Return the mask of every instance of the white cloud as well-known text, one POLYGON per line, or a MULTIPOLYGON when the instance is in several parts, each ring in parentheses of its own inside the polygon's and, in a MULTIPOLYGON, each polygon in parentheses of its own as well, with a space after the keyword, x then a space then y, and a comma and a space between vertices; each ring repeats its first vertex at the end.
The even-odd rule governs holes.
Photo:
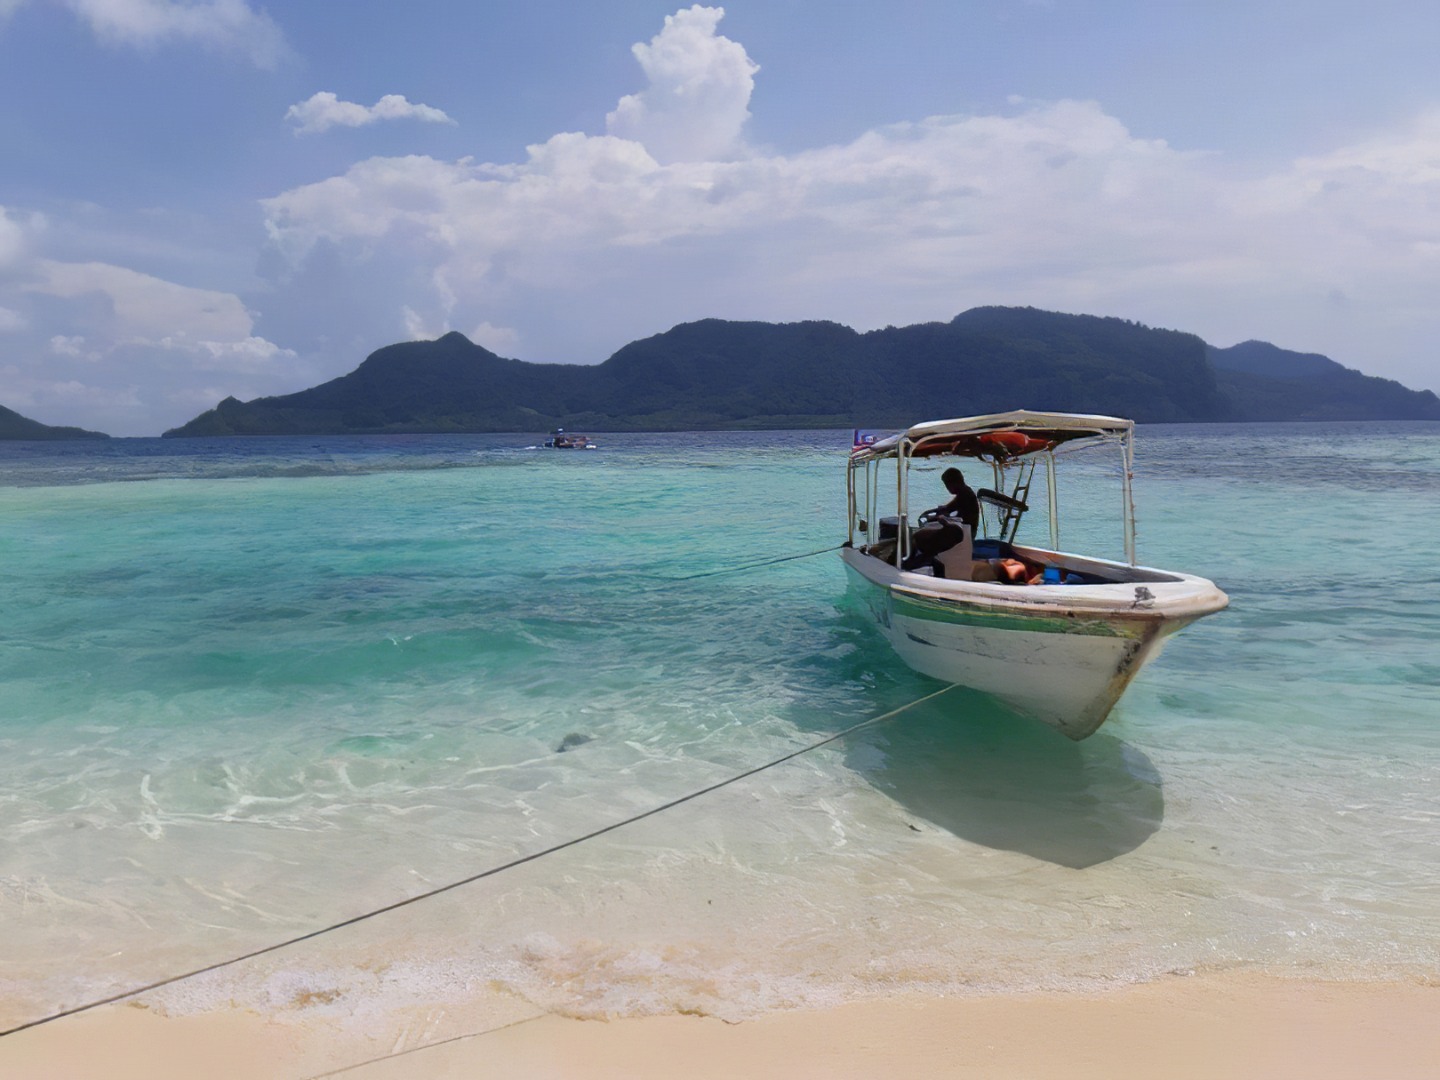
POLYGON ((11 219, 9 208, 0 204, 0 272, 18 262, 25 250, 25 231, 20 221, 11 219))
MULTIPOLYGON (((267 222, 276 243, 298 261, 319 242, 359 245, 371 260, 389 261, 410 283, 411 333, 430 335, 439 324, 477 324, 517 289, 604 289, 631 274, 631 307, 685 288, 700 296, 750 294, 749 306, 788 317, 810 314, 865 316, 881 302, 922 318, 961 308, 967 292, 1039 259, 1046 272, 1145 261, 1143 249, 1166 220, 1184 220, 1212 183, 1201 160, 1131 135, 1092 103, 1057 103, 1009 117, 945 117, 870 133, 851 143, 792 156, 660 165, 637 143, 612 136, 560 135, 530 150, 527 162, 510 166, 445 163, 422 157, 363 161, 341 176, 266 201, 267 222), (778 311, 778 298, 822 296, 824 311, 778 311), (678 280, 668 281, 669 262, 679 250, 691 254, 678 280), (737 259, 745 265, 745 283, 732 278, 737 259)), ((1174 258, 1197 239, 1188 229, 1165 226, 1173 235, 1162 256, 1174 258)))
POLYGON ((197 370, 215 370, 255 374, 272 371, 279 364, 298 359, 294 350, 282 348, 263 338, 251 335, 242 340, 230 341, 217 341, 203 340, 193 343, 186 340, 161 339, 161 347, 183 349, 197 349, 198 358, 193 366, 197 370))
POLYGON ((111 387, 97 387, 75 380, 70 380, 41 386, 41 393, 35 396, 41 399, 47 396, 60 401, 77 402, 89 405, 101 405, 112 410, 116 408, 135 409, 142 407, 143 403, 136 388, 132 386, 118 391, 111 387))
POLYGON ((13 332, 23 329, 27 324, 25 318, 18 312, 6 307, 0 306, 0 333, 13 332))
POLYGON ((511 356, 519 343, 520 337, 515 328, 494 326, 488 322, 482 322, 471 329, 466 336, 473 342, 501 356, 511 356))
POLYGON ((1323 177, 1334 183, 1347 176, 1353 181, 1363 175, 1373 182, 1382 181, 1391 188, 1404 186, 1432 189, 1440 180, 1440 107, 1433 107, 1424 111, 1403 127, 1371 138, 1354 146, 1339 149, 1327 155, 1300 160, 1298 170, 1318 179, 1323 177))
POLYGON ((726 157, 739 150, 742 130, 750 115, 748 107, 759 67, 750 60, 743 46, 715 33, 725 9, 696 5, 666 17, 663 30, 647 44, 635 44, 632 50, 650 83, 641 93, 624 97, 607 117, 608 133, 641 143, 653 157, 662 162, 711 160, 726 157))
POLYGON ((428 324, 422 315, 408 306, 403 306, 402 310, 407 340, 430 340, 443 335, 446 331, 442 322, 434 325, 428 324))
POLYGON ((278 346, 255 332, 253 315, 235 294, 183 285, 124 267, 99 262, 77 263, 35 257, 19 264, 8 278, 0 277, 0 300, 20 321, 8 353, 17 359, 0 380, 0 402, 12 408, 18 402, 28 405, 34 418, 51 424, 72 424, 117 434, 151 434, 189 419, 197 410, 189 410, 185 393, 203 379, 207 386, 225 380, 233 387, 271 393, 301 388, 310 372, 303 370, 296 351, 278 346))
POLYGON ((50 352, 58 356, 96 360, 100 358, 98 353, 85 351, 86 342, 83 336, 54 335, 49 339, 50 352))
POLYGON ((92 296, 103 300, 109 317, 104 319, 113 342, 143 344, 184 341, 196 345, 205 340, 235 341, 249 338, 253 319, 235 295, 180 285, 122 267, 100 263, 68 263, 42 259, 35 267, 41 279, 30 287, 30 291, 52 297, 71 300, 92 296))
MULTIPOLYGON (((272 67, 286 50, 282 33, 265 11, 256 11, 244 0, 39 0, 68 8, 105 42, 146 48, 178 40, 241 53, 260 67, 272 67)), ((0 18, 18 9, 27 0, 0 0, 0 18)))
POLYGON ((284 52, 283 35, 267 13, 254 11, 244 0, 210 0, 206 2, 179 0, 62 0, 103 39, 129 45, 147 46, 176 41, 190 42, 244 53, 259 66, 271 67, 284 52))
MULTIPOLYGON (((519 343, 520 336, 514 328, 495 326, 485 320, 467 330, 465 335, 469 340, 502 356, 511 355, 519 343)), ((401 311, 407 341, 432 340, 440 337, 454 329, 447 320, 429 322, 425 316, 408 306, 404 306, 401 311)))
POLYGON ((291 106, 286 113, 286 119, 294 123, 296 135, 321 133, 335 126, 359 127, 383 120, 412 119, 424 122, 454 124, 453 120, 441 110, 424 104, 412 104, 402 95, 385 95, 373 106, 368 107, 355 103, 341 100, 332 92, 318 92, 304 102, 291 106))

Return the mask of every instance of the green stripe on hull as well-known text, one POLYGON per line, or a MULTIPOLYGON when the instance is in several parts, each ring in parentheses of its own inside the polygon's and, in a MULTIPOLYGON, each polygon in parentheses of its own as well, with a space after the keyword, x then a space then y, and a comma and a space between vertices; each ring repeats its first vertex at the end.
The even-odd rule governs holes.
POLYGON ((1106 619, 1058 614, 1031 616, 967 606, 891 592, 892 615, 917 620, 1005 631, 1125 638, 1139 638, 1145 630, 1144 622, 1125 620, 1117 624, 1106 619))

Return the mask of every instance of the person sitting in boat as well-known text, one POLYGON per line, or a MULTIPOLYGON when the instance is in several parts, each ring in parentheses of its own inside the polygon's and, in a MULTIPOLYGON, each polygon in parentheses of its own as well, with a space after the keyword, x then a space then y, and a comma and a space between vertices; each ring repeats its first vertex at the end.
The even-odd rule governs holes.
POLYGON ((966 483, 961 470, 951 467, 942 472, 941 479, 951 498, 948 502, 923 512, 918 519, 919 527, 912 536, 910 556, 906 559, 901 569, 912 570, 928 567, 938 576, 944 576, 944 569, 936 557, 960 544, 968 537, 973 537, 980 518, 980 509, 977 495, 966 483))
POLYGON ((972 534, 978 526, 980 518, 980 507, 977 495, 967 484, 960 469, 951 467, 943 472, 941 478, 943 484, 952 497, 948 502, 923 513, 919 520, 921 525, 942 518, 955 518, 969 526, 972 534))

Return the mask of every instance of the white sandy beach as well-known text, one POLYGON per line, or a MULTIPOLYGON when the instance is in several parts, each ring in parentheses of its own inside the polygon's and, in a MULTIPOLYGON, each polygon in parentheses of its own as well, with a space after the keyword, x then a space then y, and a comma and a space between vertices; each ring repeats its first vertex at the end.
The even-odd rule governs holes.
POLYGON ((1440 1072, 1440 985, 1414 983, 1329 983, 1227 974, 1170 978, 1099 994, 1037 994, 938 999, 910 997, 846 1005, 824 1010, 780 1012, 737 1025, 694 1015, 587 1021, 540 1013, 513 1001, 514 1021, 479 1032, 465 1025, 465 1009, 450 1007, 360 1022, 302 1006, 268 1017, 237 1009, 168 1019, 140 1004, 111 1006, 0 1040, 0 1075, 31 1080, 105 1077, 109 1080, 188 1080, 198 1077, 270 1080, 338 1074, 354 1080, 495 1077, 567 1080, 758 1077, 846 1080, 876 1077, 1009 1078, 1259 1080, 1370 1078, 1430 1080, 1440 1072))

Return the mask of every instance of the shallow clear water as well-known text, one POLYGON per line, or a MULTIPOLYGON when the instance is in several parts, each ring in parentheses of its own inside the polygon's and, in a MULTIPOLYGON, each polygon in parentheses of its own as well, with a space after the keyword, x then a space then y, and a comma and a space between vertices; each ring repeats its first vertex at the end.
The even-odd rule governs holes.
MULTIPOLYGON (((938 689, 899 665, 848 602, 834 553, 727 576, 676 578, 831 546, 843 538, 845 432, 603 436, 599 452, 547 452, 516 436, 216 440, 0 445, 0 1019, 13 1022, 285 939, 526 855, 714 783, 938 689)), ((1231 594, 1231 610, 1189 628, 1141 675, 1100 733, 1079 745, 959 689, 891 721, 639 823, 416 905, 168 992, 168 1000, 293 1000, 297 987, 342 986, 350 999, 485 985, 576 1014, 694 1010, 728 1016, 909 988, 950 991, 1128 982, 1170 971, 1241 967, 1348 978, 1435 975, 1440 921, 1440 425, 1142 426, 1136 450, 1141 562, 1208 575, 1231 594)), ((1068 549, 1119 542, 1092 504, 1109 468, 1061 476, 1068 549)))

